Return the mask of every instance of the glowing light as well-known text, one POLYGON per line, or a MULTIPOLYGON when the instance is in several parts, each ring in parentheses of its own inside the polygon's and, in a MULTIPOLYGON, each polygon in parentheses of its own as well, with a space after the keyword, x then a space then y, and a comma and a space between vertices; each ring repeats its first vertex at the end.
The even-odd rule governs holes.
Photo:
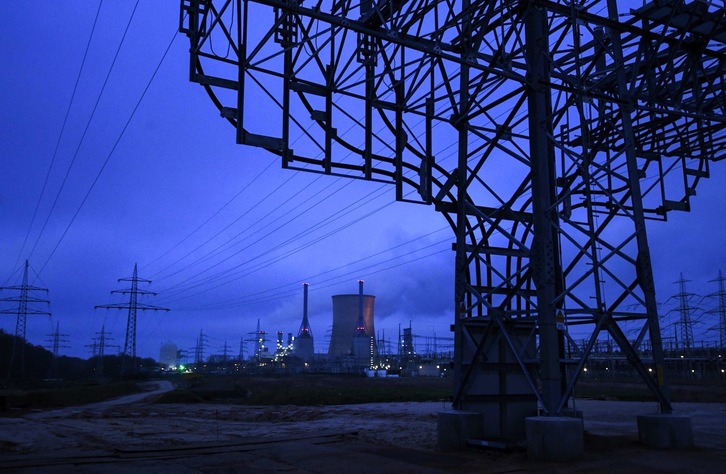
POLYGON ((586 372, 589 370, 585 367, 584 369, 583 367, 583 371, 586 372))
POLYGON ((651 368, 649 368, 648 371, 651 372, 654 370, 651 368))

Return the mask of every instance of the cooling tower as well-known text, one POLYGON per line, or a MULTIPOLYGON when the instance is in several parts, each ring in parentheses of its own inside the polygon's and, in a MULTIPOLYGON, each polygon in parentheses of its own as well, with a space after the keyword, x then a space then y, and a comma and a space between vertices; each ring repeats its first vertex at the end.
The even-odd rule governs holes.
MULTIPOLYGON (((333 306, 333 324, 328 355, 332 357, 351 354, 354 336, 356 332, 356 324, 358 319, 360 296, 357 294, 348 294, 344 295, 336 295, 332 296, 333 306)), ((365 323, 366 333, 369 336, 374 337, 375 333, 374 322, 374 304, 375 296, 371 295, 363 295, 363 315, 365 323)), ((374 355, 376 352, 374 345, 374 355)))

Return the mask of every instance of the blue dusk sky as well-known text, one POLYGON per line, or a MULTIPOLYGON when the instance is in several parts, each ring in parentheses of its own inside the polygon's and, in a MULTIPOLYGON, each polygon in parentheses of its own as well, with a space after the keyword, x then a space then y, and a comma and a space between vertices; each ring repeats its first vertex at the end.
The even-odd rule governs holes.
MULTIPOLYGON (((103 1, 72 0, 64 2, 34 0, 4 4, 0 44, 2 106, 0 113, 0 285, 19 285, 25 259, 30 260, 30 283, 48 289, 50 316, 28 316, 27 339, 34 344, 45 344, 58 323, 65 340, 63 354, 89 358, 93 338, 105 327, 116 345, 123 346, 127 312, 93 307, 124 302, 124 296, 110 292, 128 287, 117 279, 130 277, 137 262, 140 277, 154 281, 142 288, 159 293, 141 302, 172 309, 168 312, 139 312, 137 327, 138 355, 158 358, 160 344, 170 339, 182 349, 192 349, 201 329, 208 338, 207 353, 221 353, 225 344, 236 355, 242 338, 249 338, 259 321, 265 331, 297 334, 302 316, 302 282, 310 282, 309 317, 319 353, 327 350, 326 334, 332 323, 332 295, 358 292, 357 279, 365 279, 365 293, 375 295, 375 327, 395 343, 399 325, 413 325, 415 335, 450 338, 449 326, 453 321, 453 232, 432 207, 396 202, 393 186, 281 169, 279 158, 262 150, 235 144, 235 130, 220 115, 201 86, 188 82, 188 39, 178 32, 179 1, 103 1), (97 26, 88 42, 98 10, 97 26)), ((725 168, 715 163, 711 179, 701 182, 691 213, 672 214, 666 223, 651 222, 649 233, 659 301, 671 306, 680 272, 689 280, 688 290, 703 295, 717 291, 712 281, 724 267, 725 168)), ((706 322, 693 329, 697 340, 717 338, 706 322)), ((0 329, 14 334, 15 315, 0 315, 0 329)), ((715 303, 698 299, 698 306, 709 310, 715 303)), ((4 290, 0 297, 14 296, 4 290)))

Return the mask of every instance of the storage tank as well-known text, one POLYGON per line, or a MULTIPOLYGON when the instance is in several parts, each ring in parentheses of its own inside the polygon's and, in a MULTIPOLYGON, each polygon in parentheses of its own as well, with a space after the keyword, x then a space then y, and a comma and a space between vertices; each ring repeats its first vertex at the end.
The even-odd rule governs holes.
MULTIPOLYGON (((363 318, 365 322, 366 336, 374 337, 375 333, 374 320, 374 305, 375 297, 372 295, 344 294, 332 296, 333 308, 333 324, 328 355, 332 357, 351 354, 360 308, 360 302, 362 298, 362 303, 363 318)), ((374 355, 377 353, 374 342, 374 355)))

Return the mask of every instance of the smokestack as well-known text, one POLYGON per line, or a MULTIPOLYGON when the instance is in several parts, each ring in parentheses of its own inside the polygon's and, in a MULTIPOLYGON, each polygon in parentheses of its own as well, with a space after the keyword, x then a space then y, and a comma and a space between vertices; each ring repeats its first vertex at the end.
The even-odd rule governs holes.
POLYGON ((361 280, 358 280, 359 288, 359 311, 358 318, 359 316, 359 321, 363 321, 364 320, 363 309, 363 297, 364 293, 363 288, 364 282, 361 278, 361 280))
POLYGON ((358 314, 355 330, 355 337, 364 337, 372 334, 368 334, 367 327, 364 316, 364 307, 363 280, 358 280, 359 285, 359 289, 358 302, 359 303, 358 314))
POLYGON ((303 316, 303 320, 305 321, 307 320, 308 312, 308 288, 309 284, 308 283, 304 283, 304 301, 303 316))
POLYGON ((313 337, 308 318, 308 283, 304 283, 304 298, 303 319, 297 337, 294 342, 294 353, 306 362, 313 359, 314 353, 314 344, 313 337))

